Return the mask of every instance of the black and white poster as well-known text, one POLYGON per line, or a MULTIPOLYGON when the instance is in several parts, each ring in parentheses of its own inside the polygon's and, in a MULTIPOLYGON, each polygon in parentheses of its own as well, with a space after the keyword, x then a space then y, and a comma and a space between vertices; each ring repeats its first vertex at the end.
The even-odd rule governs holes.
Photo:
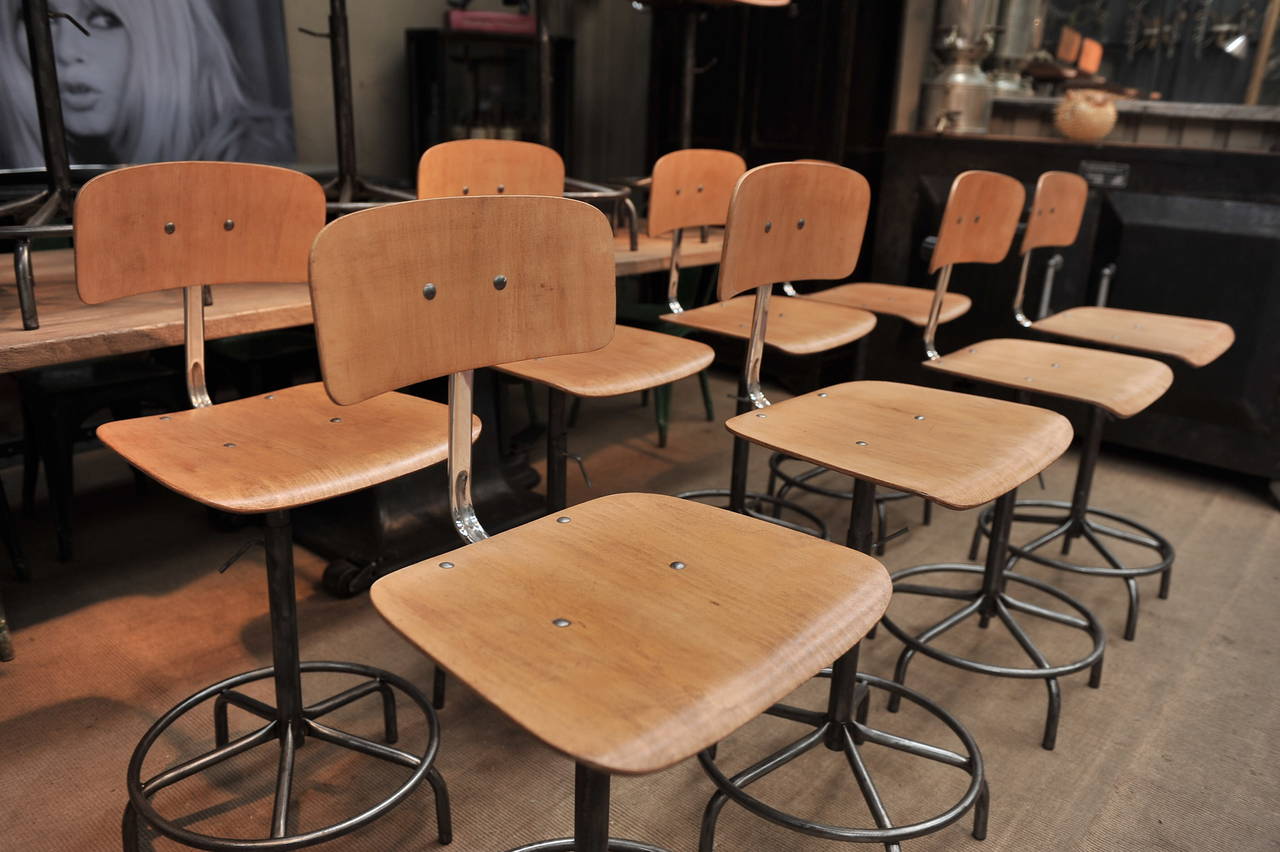
MULTIPOLYGON (((70 15, 90 33, 86 35, 64 17, 51 20, 62 106, 71 162, 83 164, 122 164, 193 159, 291 163, 295 157, 283 15, 280 0, 51 0, 51 11, 70 15)), ((0 0, 0 169, 43 167, 43 159, 21 0, 0 0)))

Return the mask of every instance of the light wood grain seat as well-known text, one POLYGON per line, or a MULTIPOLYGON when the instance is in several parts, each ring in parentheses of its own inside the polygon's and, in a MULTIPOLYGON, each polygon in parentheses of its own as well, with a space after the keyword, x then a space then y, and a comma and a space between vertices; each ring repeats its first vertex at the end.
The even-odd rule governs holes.
MULTIPOLYGON (((98 436, 133 465, 175 491, 194 500, 229 512, 256 513, 301 506, 368 487, 442 461, 447 455, 447 405, 397 393, 387 393, 354 407, 333 404, 319 382, 217 405, 108 423, 99 428, 98 436)), ((480 433, 480 421, 474 419, 473 438, 480 433)))
MULTIPOLYGON (((811 293, 800 294, 800 297, 899 317, 915 325, 923 327, 927 323, 930 308, 934 295, 932 290, 900 285, 876 283, 850 283, 811 293)), ((949 322, 967 313, 972 303, 970 297, 957 293, 945 293, 939 317, 941 323, 949 322)))
POLYGON ((1127 418, 1143 410, 1162 395, 1172 383, 1173 373, 1167 365, 1150 358, 1040 341, 1001 338, 979 342, 938 359, 924 362, 925 366, 948 373, 1030 392, 1076 400, 1098 406, 1118 417, 1127 418))
POLYGON ((580 762, 611 773, 634 774, 661 770, 715 743, 757 715, 858 641, 877 621, 889 602, 888 575, 874 559, 846 548, 718 509, 656 494, 620 494, 592 500, 546 518, 386 576, 373 585, 373 604, 396 629, 534 735, 580 762))
POLYGON ((500 365, 498 369, 509 374, 541 383, 576 396, 603 397, 625 394, 652 388, 694 375, 709 366, 714 359, 714 350, 704 344, 675 336, 651 332, 627 326, 617 326, 612 340, 604 348, 591 352, 532 359, 500 365))
POLYGON ((860 381, 836 385, 771 405, 765 410, 740 415, 725 422, 731 432, 752 442, 876 484, 921 495, 955 510, 971 508, 1001 497, 1050 465, 1069 445, 1073 434, 1069 422, 1057 413, 1031 406, 913 385, 872 381, 860 381))
POLYGON ((1202 367, 1214 361, 1233 344, 1235 337, 1231 326, 1218 321, 1164 314, 1094 306, 1083 306, 1066 310, 1035 322, 1031 328, 1060 336, 1112 346, 1163 355, 1181 360, 1194 367, 1202 367))
MULTIPOLYGON (((863 310, 798 299, 777 299, 770 305, 764 339, 766 344, 793 355, 803 355, 823 352, 859 340, 874 329, 876 322, 875 315, 863 310)), ((750 338, 755 298, 751 296, 743 296, 676 313, 664 314, 661 318, 669 322, 703 331, 746 340, 750 338)))

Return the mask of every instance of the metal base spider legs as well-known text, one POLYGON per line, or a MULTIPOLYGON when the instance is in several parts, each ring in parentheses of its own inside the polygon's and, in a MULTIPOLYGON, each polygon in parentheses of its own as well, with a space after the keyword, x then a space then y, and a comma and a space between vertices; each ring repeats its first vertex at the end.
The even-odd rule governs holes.
POLYGON ((750 447, 750 443, 735 436, 731 476, 731 487, 727 489, 703 489, 684 492, 675 495, 683 499, 728 498, 727 509, 821 538, 828 539, 828 528, 825 522, 813 512, 793 502, 774 495, 748 491, 746 487, 750 447), (808 526, 780 518, 783 509, 796 513, 807 522, 808 526))
POLYGON ((700 763, 718 789, 703 812, 699 852, 714 852, 717 820, 725 804, 731 800, 764 819, 797 832, 826 839, 857 843, 878 843, 891 852, 899 852, 902 841, 939 831, 960 819, 972 807, 974 811, 973 837, 980 840, 986 837, 989 801, 982 760, 976 744, 960 723, 925 697, 896 683, 856 672, 858 653, 857 646, 836 662, 833 671, 828 709, 825 713, 777 704, 769 713, 813 727, 813 731, 730 777, 721 772, 712 749, 699 754, 700 763), (749 794, 745 788, 819 745, 843 754, 874 821, 876 828, 850 828, 825 824, 786 813, 749 794), (862 755, 868 745, 880 746, 961 769, 971 777, 965 792, 953 806, 934 817, 906 825, 894 826, 862 755), (907 698, 944 723, 961 741, 964 754, 902 737, 868 725, 866 719, 871 688, 884 690, 898 698, 907 698))
MULTIPOLYGON (((794 475, 782 469, 786 463, 802 461, 784 453, 773 453, 769 461, 770 474, 766 495, 775 500, 775 518, 789 492, 794 489, 843 500, 852 500, 852 490, 838 490, 815 484, 810 481, 830 470, 820 466, 810 465, 794 475)), ((909 527, 903 527, 892 533, 888 533, 886 503, 919 496, 905 492, 890 490, 878 490, 876 496, 876 532, 874 555, 884 555, 886 543, 909 532, 909 527)), ((928 526, 932 519, 932 503, 920 497, 922 504, 921 526, 928 526)))
POLYGON ((291 850, 332 840, 369 823, 402 802, 425 778, 434 790, 439 841, 447 845, 452 839, 450 806, 446 784, 433 765, 441 737, 436 713, 425 696, 405 679, 385 671, 349 662, 299 662, 291 535, 287 513, 275 511, 267 516, 265 540, 274 665, 237 675, 195 693, 165 713, 152 725, 134 750, 125 779, 129 798, 122 827, 125 852, 136 850, 140 819, 163 835, 191 847, 206 850, 291 850), (279 747, 273 814, 268 835, 249 838, 225 838, 196 833, 157 813, 150 800, 157 792, 273 740, 279 747), (360 813, 303 834, 289 834, 289 815, 295 754, 310 737, 409 769, 409 775, 388 797, 360 813), (147 755, 165 731, 179 719, 209 701, 213 702, 214 747, 143 780, 142 771, 147 755), (320 718, 374 693, 381 697, 385 745, 322 723, 320 718), (421 751, 409 752, 392 746, 399 737, 395 692, 407 698, 427 720, 427 742, 421 751), (319 672, 351 675, 362 678, 356 685, 308 706, 302 702, 301 675, 319 672), (232 705, 259 720, 260 724, 248 733, 231 737, 227 716, 232 705), (273 705, 238 691, 244 684, 273 679, 276 700, 273 705))
MULTIPOLYGON (((990 804, 981 755, 971 736, 955 719, 926 698, 902 685, 857 672, 858 649, 857 645, 835 662, 831 670, 828 706, 825 713, 776 704, 768 713, 813 727, 808 734, 729 778, 716 765, 716 748, 707 749, 698 758, 718 789, 705 808, 700 839, 700 852, 714 851, 716 822, 726 802, 732 800, 766 820, 801 833, 838 841, 883 844, 887 851, 899 852, 901 841, 935 832, 959 820, 970 808, 974 809, 973 837, 984 840, 990 804), (876 828, 849 828, 818 823, 778 810, 746 792, 746 787, 821 744, 844 755, 875 823, 876 828), (867 743, 963 769, 970 777, 970 784, 955 805, 934 817, 907 825, 894 827, 861 754, 867 743), (964 754, 892 734, 866 724, 871 688, 885 690, 896 699, 906 698, 944 723, 961 742, 964 754)), ((865 554, 872 549, 872 516, 875 504, 875 485, 855 478, 847 544, 865 554)))
MULTIPOLYGON (((1092 479, 1098 460, 1105 415, 1103 409, 1095 408, 1086 435, 1071 502, 1036 500, 1017 501, 1017 508, 1058 510, 1047 514, 1014 512, 1013 522, 1048 526, 1049 530, 1020 545, 1010 546, 1008 567, 1013 567, 1019 559, 1026 559, 1043 565, 1090 576, 1122 578, 1126 584, 1129 600, 1124 638, 1131 641, 1135 638, 1139 607, 1138 577, 1160 573, 1159 598, 1166 599, 1169 595, 1174 552, 1172 544, 1153 530, 1120 514, 1093 508, 1088 505, 1092 479), (1087 565, 1045 555, 1042 550, 1060 538, 1062 556, 1068 556, 1073 539, 1083 538, 1103 560, 1103 566, 1087 565), (1127 566, 1113 551, 1103 538, 1122 542, 1154 551, 1156 561, 1140 566, 1127 566)), ((991 536, 992 511, 989 507, 980 514, 969 557, 974 560, 982 536, 991 536)))
POLYGON ((575 834, 573 838, 540 841, 520 846, 508 852, 608 852, 669 852, 663 848, 635 841, 615 839, 609 837, 610 776, 606 773, 580 764, 575 764, 575 834))
MULTIPOLYGON (((918 595, 963 601, 965 605, 917 635, 910 635, 886 616, 881 621, 884 627, 906 645, 898 660, 893 680, 904 684, 909 663, 917 652, 965 670, 995 676, 1045 680, 1049 703, 1042 744, 1046 750, 1055 747, 1061 701, 1057 677, 1091 668, 1090 687, 1100 687, 1105 637, 1103 629, 1089 610, 1069 596, 1047 584, 1005 571, 1008 538, 1016 492, 1010 492, 997 500, 994 511, 994 527, 985 567, 959 564, 944 564, 919 566, 893 573, 895 595, 918 595), (1004 626, 1034 665, 1026 668, 996 665, 968 659, 936 648, 930 643, 975 614, 984 628, 994 619, 1004 626), (1014 612, 1086 631, 1093 644, 1092 650, 1082 658, 1063 665, 1051 665, 1015 618, 1014 612), (927 586, 904 582, 915 576, 939 573, 974 575, 982 578, 981 588, 974 590, 927 586), (1058 599, 1080 615, 1070 615, 1022 601, 1008 594, 1005 588, 1010 580, 1058 599)), ((895 695, 889 702, 890 711, 897 711, 899 700, 895 695)))

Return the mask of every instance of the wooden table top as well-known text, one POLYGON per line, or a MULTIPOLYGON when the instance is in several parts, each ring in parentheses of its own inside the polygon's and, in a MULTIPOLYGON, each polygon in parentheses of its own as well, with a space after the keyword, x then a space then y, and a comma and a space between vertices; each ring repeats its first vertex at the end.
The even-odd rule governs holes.
MULTIPOLYGON (((93 306, 82 303, 75 291, 73 249, 33 252, 40 329, 23 330, 11 255, 0 255, 0 373, 182 344, 183 329, 180 291, 150 293, 93 306)), ((206 337, 210 339, 309 324, 313 321, 308 288, 305 283, 214 285, 214 304, 206 309, 206 337)), ((641 236, 637 251, 630 252, 626 235, 616 237, 616 270, 618 276, 635 275, 668 269, 671 240, 641 236)), ((682 246, 681 265, 691 267, 718 263, 722 240, 720 231, 713 231, 705 244, 692 233, 682 246)))

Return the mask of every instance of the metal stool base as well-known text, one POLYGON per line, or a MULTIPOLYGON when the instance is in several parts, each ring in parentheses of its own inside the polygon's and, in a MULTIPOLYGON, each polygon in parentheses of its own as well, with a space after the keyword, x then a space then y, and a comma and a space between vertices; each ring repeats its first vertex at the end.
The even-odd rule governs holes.
POLYGON ((811 732, 729 778, 716 765, 715 748, 700 753, 698 759, 718 790, 707 804, 702 822, 699 852, 714 852, 717 817, 730 799, 765 820, 803 834, 843 842, 883 844, 888 852, 900 852, 901 841, 933 833, 959 820, 970 808, 974 809, 973 837, 985 839, 989 806, 989 796, 978 746, 960 723, 934 703, 900 684, 857 672, 852 704, 856 709, 856 719, 840 723, 828 713, 776 704, 768 713, 814 727, 811 732), (833 751, 843 753, 875 821, 877 828, 850 828, 818 823, 778 810, 747 793, 745 787, 778 770, 801 755, 823 744, 833 751), (955 805, 933 818, 902 826, 893 826, 860 753, 867 742, 963 769, 972 777, 967 790, 955 805), (962 742, 966 755, 885 732, 865 724, 871 688, 877 688, 913 702, 944 723, 962 742))
POLYGON ((435 713, 426 697, 405 679, 391 673, 360 664, 340 662, 300 662, 301 674, 321 672, 357 675, 368 679, 333 696, 302 708, 298 719, 282 721, 276 707, 237 691, 238 686, 275 677, 275 667, 266 667, 227 678, 192 695, 161 716, 145 734, 132 755, 126 780, 129 798, 122 826, 124 848, 129 852, 137 848, 139 819, 162 834, 185 845, 205 850, 290 850, 321 843, 345 835, 384 814, 408 796, 425 777, 434 789, 439 842, 447 845, 452 839, 449 799, 444 780, 432 765, 439 745, 439 728, 435 713), (270 741, 280 745, 271 836, 263 838, 224 838, 195 833, 157 814, 149 798, 162 789, 270 741), (295 753, 307 736, 414 770, 408 779, 386 799, 363 812, 336 823, 298 835, 286 834, 295 753), (145 781, 141 780, 142 763, 163 732, 178 719, 211 699, 214 703, 215 749, 174 765, 145 781), (386 745, 320 723, 319 718, 364 697, 377 693, 382 698, 386 745), (394 689, 408 697, 427 718, 429 733, 426 749, 419 755, 390 746, 399 738, 394 689), (265 721, 263 727, 230 740, 227 722, 228 706, 234 706, 265 721))
MULTIPOLYGON (((1161 577, 1158 595, 1162 600, 1169 597, 1174 549, 1169 541, 1148 527, 1120 514, 1090 507, 1074 512, 1070 502, 1045 500, 1020 500, 1015 503, 1014 522, 1048 525, 1053 528, 1020 546, 1010 544, 1008 567, 1013 567, 1020 558, 1058 569, 1091 576, 1122 578, 1125 582, 1129 599, 1124 638, 1129 641, 1135 639, 1140 597, 1136 578, 1158 573, 1161 577), (1073 539, 1082 538, 1103 558, 1107 567, 1090 566, 1044 555, 1040 550, 1059 538, 1062 538, 1062 553, 1067 556, 1073 539), (1155 551, 1159 560, 1148 565, 1133 567, 1125 566, 1102 541, 1102 535, 1155 551), (1017 510, 1025 508, 1057 509, 1063 512, 1059 515, 1017 514, 1017 510), (1094 521, 1094 517, 1126 525, 1137 533, 1094 521)), ((980 514, 970 552, 970 559, 975 558, 982 536, 990 537, 992 510, 989 506, 980 514)))
MULTIPOLYGON (((572 838, 539 841, 509 850, 508 852, 572 852, 578 848, 577 841, 572 838)), ((607 849, 611 852, 671 852, 665 848, 634 841, 609 838, 607 849)))
MULTIPOLYGON (((792 488, 818 495, 848 501, 853 499, 853 488, 842 491, 814 484, 809 481, 832 470, 814 464, 796 474, 787 473, 781 467, 788 462, 802 460, 784 453, 773 453, 769 460, 770 474, 766 494, 779 500, 786 498, 792 488), (779 488, 778 481, 783 482, 779 488)), ((877 529, 873 555, 884 555, 886 543, 909 532, 910 527, 904 527, 890 534, 887 529, 886 503, 920 496, 912 493, 887 489, 877 489, 875 496, 877 520, 877 529)), ((932 523, 932 503, 921 497, 923 505, 921 523, 925 527, 932 523)))
MULTIPOLYGON (((970 574, 985 578, 988 569, 980 566, 959 564, 937 564, 912 567, 892 574, 895 594, 911 594, 965 601, 962 607, 917 635, 908 634, 886 615, 880 620, 884 627, 907 646, 900 655, 895 670, 894 681, 905 683, 908 665, 917 652, 942 662, 965 670, 994 676, 1045 680, 1049 701, 1042 746, 1049 751, 1055 747, 1061 701, 1058 677, 1091 668, 1090 687, 1100 687, 1105 643, 1105 632, 1090 611, 1065 593, 1043 582, 1004 571, 997 591, 988 591, 988 584, 974 591, 909 584, 900 581, 923 574, 942 573, 970 574), (929 643, 975 614, 984 628, 994 619, 1000 622, 1032 661, 1035 667, 1021 668, 995 665, 969 659, 933 647, 929 643), (1093 650, 1081 659, 1061 665, 1051 665, 1015 619, 1013 611, 1086 631, 1093 641, 1093 650), (1054 597, 1079 613, 1078 617, 1043 608, 1014 598, 1003 589, 1008 581, 1022 584, 1054 597)), ((897 711, 900 700, 894 695, 887 706, 892 713, 897 711)))
MULTIPOLYGON (((813 512, 793 502, 777 496, 755 492, 746 492, 747 503, 743 511, 749 516, 823 539, 829 539, 829 532, 826 523, 813 512), (782 519, 779 515, 783 509, 794 512, 813 525, 809 527, 782 519), (771 514, 761 510, 764 505, 774 506, 771 514)), ((699 500, 717 498, 731 499, 731 489, 702 489, 679 493, 674 496, 683 499, 699 500)), ((727 504, 724 508, 730 508, 727 504)))

